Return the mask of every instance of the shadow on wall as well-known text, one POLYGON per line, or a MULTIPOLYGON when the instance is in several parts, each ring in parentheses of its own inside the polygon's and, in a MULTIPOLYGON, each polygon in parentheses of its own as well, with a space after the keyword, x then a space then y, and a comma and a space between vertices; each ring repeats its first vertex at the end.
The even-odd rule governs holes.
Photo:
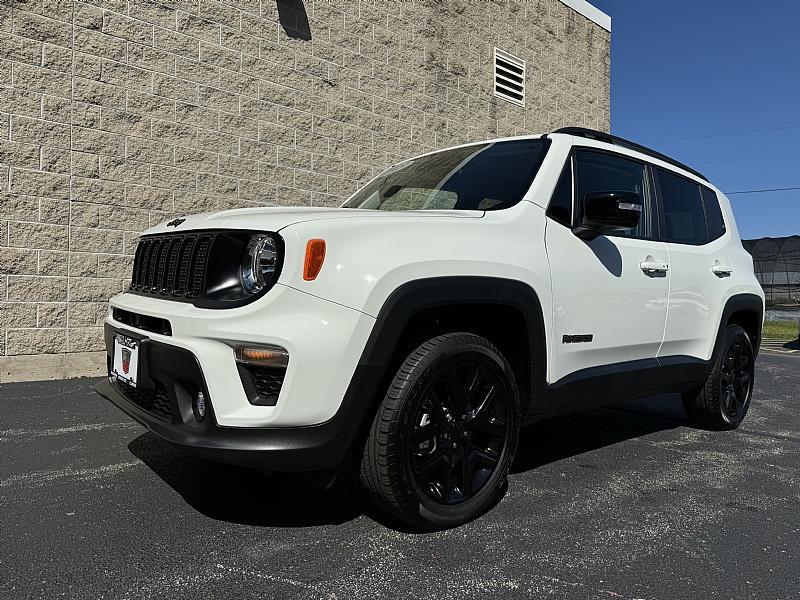
POLYGON ((279 21, 287 36, 291 38, 306 40, 311 40, 312 38, 309 22, 303 0, 277 0, 277 4, 279 21))

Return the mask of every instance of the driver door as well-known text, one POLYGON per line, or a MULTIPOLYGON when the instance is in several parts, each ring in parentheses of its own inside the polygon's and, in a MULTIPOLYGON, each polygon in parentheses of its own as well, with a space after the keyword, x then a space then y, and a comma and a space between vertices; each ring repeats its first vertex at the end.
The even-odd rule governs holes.
POLYGON ((656 240, 657 220, 651 172, 647 164, 629 157, 595 149, 575 148, 562 174, 548 209, 545 238, 552 279, 553 303, 553 323, 548 381, 551 385, 567 377, 572 381, 653 365, 662 342, 667 314, 670 277, 666 244, 656 240), (631 190, 642 197, 642 212, 639 225, 634 229, 596 237, 589 241, 576 237, 571 226, 580 220, 580 200, 588 193, 631 190), (656 271, 647 268, 655 265, 667 268, 656 271))

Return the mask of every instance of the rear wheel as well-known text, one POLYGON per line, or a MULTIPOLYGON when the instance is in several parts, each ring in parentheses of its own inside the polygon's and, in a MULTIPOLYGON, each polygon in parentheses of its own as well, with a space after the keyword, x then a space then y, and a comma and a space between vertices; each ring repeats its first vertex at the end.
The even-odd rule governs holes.
POLYGON ((475 518, 495 501, 504 482, 516 448, 519 425, 519 396, 511 368, 498 349, 485 339, 469 333, 454 333, 440 336, 427 341, 410 354, 397 372, 375 417, 362 459, 361 478, 365 486, 387 511, 415 527, 427 529, 455 526, 475 518))
POLYGON ((732 430, 739 426, 748 411, 752 394, 754 378, 754 353, 749 337, 744 329, 737 325, 731 325, 726 328, 722 345, 711 372, 703 386, 697 390, 684 394, 683 401, 687 414, 692 421, 705 428, 715 430, 732 430))

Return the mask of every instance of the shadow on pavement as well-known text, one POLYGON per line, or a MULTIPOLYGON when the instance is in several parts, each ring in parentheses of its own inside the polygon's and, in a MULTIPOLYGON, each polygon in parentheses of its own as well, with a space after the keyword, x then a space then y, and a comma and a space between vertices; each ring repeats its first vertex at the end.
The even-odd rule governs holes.
MULTIPOLYGON (((354 473, 342 477, 328 490, 314 485, 301 474, 265 474, 252 469, 212 462, 195 457, 147 432, 128 443, 129 450, 178 493, 197 511, 210 518, 238 524, 277 527, 303 527, 344 523, 364 515, 392 529, 409 533, 414 532, 403 524, 388 517, 371 503, 362 490, 354 473)), ((630 439, 688 424, 677 396, 668 396, 569 416, 550 419, 523 429, 512 473, 522 473, 544 465, 630 439)), ((591 461, 587 456, 587 464, 582 466, 591 467, 591 461)))
POLYGON ((148 432, 128 443, 129 450, 178 493, 197 511, 211 518, 239 524, 265 526, 301 527, 344 523, 366 513, 369 508, 355 481, 346 478, 327 490, 314 485, 301 474, 266 474, 253 469, 218 463, 196 457, 148 432))
POLYGON ((638 437, 682 426, 692 427, 684 413, 679 395, 664 395, 644 400, 629 402, 617 406, 548 419, 525 428, 521 432, 517 453, 511 472, 520 473, 554 462, 638 437))

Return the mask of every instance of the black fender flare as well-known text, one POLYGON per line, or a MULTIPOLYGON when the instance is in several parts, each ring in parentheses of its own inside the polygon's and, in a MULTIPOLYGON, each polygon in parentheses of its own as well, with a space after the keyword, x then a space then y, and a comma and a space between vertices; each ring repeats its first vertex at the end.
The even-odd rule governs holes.
POLYGON ((711 364, 713 365, 721 346, 726 328, 733 314, 740 312, 753 312, 757 317, 757 332, 755 338, 751 340, 753 347, 754 355, 757 355, 759 350, 763 325, 764 310, 764 306, 762 298, 756 294, 746 293, 732 295, 727 301, 723 309, 711 359, 711 364))
POLYGON ((526 321, 530 369, 530 398, 522 398, 524 415, 542 412, 546 409, 545 377, 547 361, 547 351, 542 307, 538 296, 531 286, 521 281, 502 278, 475 276, 446 276, 413 280, 402 285, 389 295, 379 312, 356 369, 344 396, 339 410, 331 421, 338 421, 343 415, 347 415, 341 433, 348 441, 348 447, 372 414, 383 382, 401 336, 414 315, 425 309, 468 304, 494 304, 512 307, 520 311, 526 321))

